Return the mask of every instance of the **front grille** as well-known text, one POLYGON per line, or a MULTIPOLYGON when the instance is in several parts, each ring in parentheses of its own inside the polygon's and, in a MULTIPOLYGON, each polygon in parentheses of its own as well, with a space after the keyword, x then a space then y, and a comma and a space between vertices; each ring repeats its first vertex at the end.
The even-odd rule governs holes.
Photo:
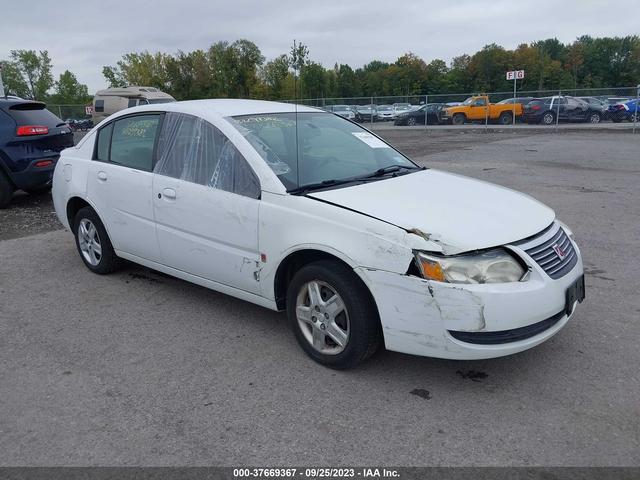
MULTIPOLYGON (((577 263, 577 253, 569 237, 560 226, 557 232, 548 240, 541 244, 529 248, 524 251, 553 279, 560 278, 569 272, 577 263), (564 252, 562 259, 558 251, 564 252)), ((546 230, 540 234, 546 233, 546 230)))

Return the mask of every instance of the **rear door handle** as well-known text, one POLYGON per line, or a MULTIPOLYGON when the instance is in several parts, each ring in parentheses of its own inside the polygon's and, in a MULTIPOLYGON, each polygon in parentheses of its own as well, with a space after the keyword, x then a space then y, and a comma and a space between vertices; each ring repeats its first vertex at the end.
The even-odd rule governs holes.
POLYGON ((102 171, 99 171, 97 174, 97 178, 101 181, 105 182, 107 180, 107 176, 106 172, 102 171))
POLYGON ((176 198, 176 192, 174 189, 170 188, 164 188, 162 192, 165 198, 173 200, 177 199, 176 198))

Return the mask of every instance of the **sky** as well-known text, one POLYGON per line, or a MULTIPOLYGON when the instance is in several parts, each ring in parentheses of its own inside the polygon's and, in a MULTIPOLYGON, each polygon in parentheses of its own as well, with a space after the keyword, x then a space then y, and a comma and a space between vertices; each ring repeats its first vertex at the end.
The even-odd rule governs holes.
POLYGON ((55 77, 67 69, 75 73, 81 83, 88 84, 90 94, 106 86, 101 72, 104 65, 114 65, 126 53, 143 51, 172 53, 207 48, 216 41, 246 38, 257 44, 267 60, 288 52, 294 39, 308 45, 311 59, 329 68, 337 62, 359 67, 374 59, 392 62, 404 53, 413 52, 428 62, 437 57, 448 62, 457 55, 475 52, 487 44, 496 43, 510 50, 520 44, 553 37, 567 44, 583 34, 594 36, 621 36, 638 34, 638 0, 450 0, 446 1, 334 0, 311 1, 305 0, 170 0, 113 2, 83 1, 70 3, 35 0, 20 2, 10 2, 10 7, 0 7, 0 59, 7 59, 12 49, 48 50, 53 63, 55 77))

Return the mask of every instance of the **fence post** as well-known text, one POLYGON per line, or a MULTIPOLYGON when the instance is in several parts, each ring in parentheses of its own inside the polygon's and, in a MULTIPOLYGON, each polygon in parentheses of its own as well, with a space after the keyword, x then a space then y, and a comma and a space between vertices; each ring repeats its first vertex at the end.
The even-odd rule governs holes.
POLYGON ((559 116, 560 105, 561 91, 559 91, 558 94, 558 98, 556 110, 556 122, 555 129, 556 133, 558 132, 559 116))
POLYGON ((634 117, 633 134, 637 133, 636 132, 636 128, 639 118, 640 114, 639 110, 640 104, 640 84, 638 85, 637 86, 637 93, 634 111, 634 117))
POLYGON ((374 120, 374 106, 373 97, 371 97, 371 103, 370 107, 371 117, 371 123, 373 126, 374 120))
POLYGON ((514 78, 514 82, 513 99, 513 113, 512 124, 515 129, 516 105, 516 82, 517 82, 516 78, 514 78))
POLYGON ((427 128, 428 124, 428 95, 425 95, 425 128, 427 128))
POLYGON ((63 119, 62 118, 61 107, 62 106, 58 105, 59 115, 58 114, 59 118, 63 119))

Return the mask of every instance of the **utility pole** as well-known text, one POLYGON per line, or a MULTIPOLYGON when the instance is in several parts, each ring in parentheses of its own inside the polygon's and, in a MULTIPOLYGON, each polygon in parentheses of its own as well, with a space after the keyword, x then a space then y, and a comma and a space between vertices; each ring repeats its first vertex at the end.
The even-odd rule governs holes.
POLYGON ((0 64, 0 97, 7 97, 6 94, 3 83, 2 78, 2 64, 0 64))

